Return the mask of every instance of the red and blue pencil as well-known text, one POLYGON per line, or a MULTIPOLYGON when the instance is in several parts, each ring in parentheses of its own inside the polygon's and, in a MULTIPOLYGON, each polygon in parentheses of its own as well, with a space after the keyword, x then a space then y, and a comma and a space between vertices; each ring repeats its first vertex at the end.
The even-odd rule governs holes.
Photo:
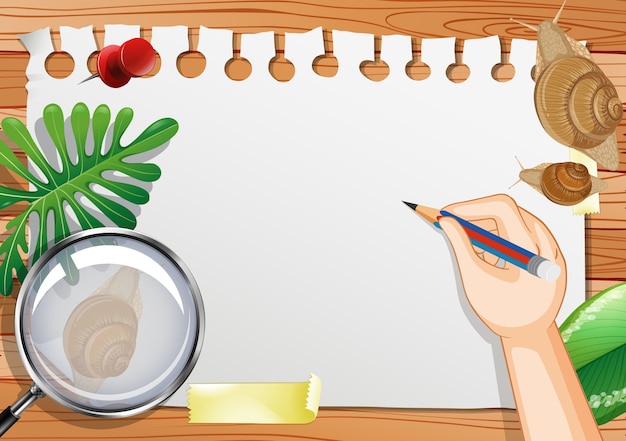
POLYGON ((447 211, 441 211, 437 209, 416 204, 403 202, 409 207, 426 220, 432 223, 435 227, 440 228, 439 221, 440 217, 449 217, 453 218, 460 223, 473 245, 484 250, 497 257, 503 260, 519 267, 536 276, 549 281, 554 281, 560 276, 560 267, 547 259, 523 248, 468 221, 447 211))

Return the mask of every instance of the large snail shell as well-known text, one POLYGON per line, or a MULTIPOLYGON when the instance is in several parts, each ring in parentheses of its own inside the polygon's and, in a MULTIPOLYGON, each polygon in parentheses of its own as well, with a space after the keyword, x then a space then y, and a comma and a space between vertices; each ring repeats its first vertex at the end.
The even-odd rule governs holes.
POLYGON ((106 378, 120 375, 126 370, 134 353, 138 327, 138 320, 135 312, 127 302, 111 295, 96 295, 86 299, 75 308, 68 320, 64 330, 63 340, 65 352, 72 368, 77 372, 87 377, 96 378, 106 378))
POLYGON ((621 101, 614 86, 594 62, 584 57, 575 56, 558 59, 546 67, 537 80, 535 88, 535 107, 541 123, 548 134, 561 143, 567 146, 582 149, 588 149, 599 145, 613 134, 622 117, 623 112, 621 101))

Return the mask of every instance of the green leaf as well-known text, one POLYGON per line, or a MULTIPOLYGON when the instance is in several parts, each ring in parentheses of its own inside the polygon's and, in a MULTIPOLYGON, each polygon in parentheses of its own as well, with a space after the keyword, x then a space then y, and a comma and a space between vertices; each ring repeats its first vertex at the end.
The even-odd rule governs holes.
POLYGON ((50 139, 61 161, 61 170, 56 170, 49 162, 23 123, 15 118, 5 118, 2 122, 2 127, 6 134, 40 171, 45 179, 41 179, 25 167, 6 144, 0 142, 0 165, 19 175, 31 185, 29 191, 0 186, 0 209, 19 202, 28 202, 27 208, 7 224, 8 239, 0 244, 0 254, 4 259, 0 266, 0 295, 10 295, 14 273, 21 282, 27 273, 20 252, 29 252, 25 233, 27 223, 32 214, 39 221, 38 235, 31 239, 34 248, 31 253, 33 263, 53 244, 72 234, 67 217, 67 210, 72 210, 82 229, 97 228, 105 225, 81 202, 80 195, 90 201, 96 209, 114 225, 124 228, 134 228, 138 220, 128 206, 117 202, 120 197, 130 204, 141 205, 148 202, 150 196, 145 189, 133 183, 116 180, 111 172, 120 172, 138 181, 153 182, 161 176, 160 168, 155 164, 133 162, 130 158, 135 155, 153 150, 168 142, 178 131, 178 123, 170 118, 163 118, 151 124, 134 140, 127 145, 121 145, 121 139, 132 123, 133 111, 129 108, 121 109, 115 118, 112 128, 111 144, 106 149, 105 143, 107 132, 110 128, 111 112, 107 105, 98 106, 91 117, 88 107, 82 102, 73 107, 69 120, 77 151, 77 162, 73 164, 68 151, 66 133, 66 119, 59 105, 50 104, 43 110, 43 120, 50 139), (94 148, 93 152, 87 153, 87 147, 90 122, 94 148), (48 237, 48 220, 52 223, 53 237, 48 237), (104 189, 116 195, 112 197, 98 189, 104 189))
POLYGON ((626 283, 621 283, 605 290, 587 300, 572 313, 560 327, 561 334, 590 406, 598 424, 605 424, 626 411, 626 283))
MULTIPOLYGON (((76 105, 71 117, 71 126, 79 156, 86 156, 86 147, 89 125, 90 120, 89 111, 86 105, 80 103, 76 105)), ((82 173, 82 168, 78 171, 82 173)))
POLYGON ((44 109, 43 119, 48 132, 55 146, 61 160, 62 165, 62 169, 60 181, 65 182, 69 180, 71 170, 72 170, 66 143, 65 132, 65 127, 63 114, 59 106, 55 104, 49 105, 44 109))

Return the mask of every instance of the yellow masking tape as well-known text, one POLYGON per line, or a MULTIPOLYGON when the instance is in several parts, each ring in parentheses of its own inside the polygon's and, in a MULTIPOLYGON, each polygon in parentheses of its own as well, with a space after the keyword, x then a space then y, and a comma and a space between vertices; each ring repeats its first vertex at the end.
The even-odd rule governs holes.
MULTIPOLYGON (((589 196, 579 203, 572 207, 573 214, 578 215, 597 213, 600 211, 599 200, 599 193, 596 193, 589 196)), ((582 164, 586 166, 590 174, 597 177, 597 163, 588 156, 575 149, 570 148, 570 161, 582 164)))
POLYGON ((245 423, 268 424, 304 424, 312 422, 317 416, 321 391, 321 379, 312 373, 308 382, 294 383, 248 383, 190 384, 188 395, 189 423, 245 423))

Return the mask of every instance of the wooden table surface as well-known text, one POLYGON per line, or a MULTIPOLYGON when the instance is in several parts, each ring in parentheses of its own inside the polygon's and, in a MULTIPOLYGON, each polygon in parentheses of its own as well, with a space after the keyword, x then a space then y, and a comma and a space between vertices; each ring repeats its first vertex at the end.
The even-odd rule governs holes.
MULTIPOLYGON (((313 0, 309 2, 287 1, 197 1, 154 3, 148 0, 118 1, 91 0, 88 6, 77 0, 60 1, 61 7, 42 0, 6 0, 0 7, 0 117, 13 116, 25 119, 27 54, 16 36, 50 26, 56 49, 60 51, 59 26, 82 27, 92 25, 101 48, 105 24, 137 24, 142 26, 144 37, 150 39, 150 26, 186 25, 190 27, 190 46, 195 49, 199 26, 232 29, 236 34, 272 30, 280 37, 284 32, 303 32, 317 27, 382 35, 399 34, 414 36, 414 61, 419 62, 420 38, 457 37, 457 63, 462 65, 463 40, 499 34, 502 44, 502 63, 507 66, 510 38, 536 39, 534 32, 509 21, 510 16, 531 23, 553 18, 562 0, 533 1, 529 0, 505 1, 478 0, 454 1, 313 0)), ((517 412, 505 409, 454 410, 321 408, 317 420, 307 425, 219 425, 187 424, 187 409, 164 407, 130 419, 108 420, 84 416, 65 409, 47 397, 23 414, 21 421, 5 435, 6 439, 147 439, 264 440, 415 440, 522 440, 517 412)), ((625 121, 616 130, 621 157, 619 169, 612 172, 600 170, 600 176, 610 185, 600 196, 601 212, 586 217, 586 275, 588 296, 626 279, 626 125, 625 121)), ((569 0, 558 24, 573 38, 586 41, 596 61, 618 88, 622 102, 626 101, 626 3, 618 0, 604 0, 592 3, 582 0, 569 0)), ((7 406, 26 390, 30 382, 16 350, 13 322, 16 289, 12 297, 0 298, 0 395, 7 406)), ((604 440, 623 440, 626 433, 626 418, 622 416, 601 427, 604 440)), ((66 76, 73 68, 73 60, 61 54, 50 58, 48 68, 53 76, 66 76)), ((183 72, 201 72, 203 59, 192 54, 184 60, 183 72)), ((0 171, 0 182, 21 185, 12 176, 0 171)), ((15 214, 10 208, 0 212, 0 222, 5 222, 15 214)), ((451 78, 456 81, 463 80, 458 70, 451 78)), ((328 38, 327 49, 332 51, 332 41, 328 38)))

